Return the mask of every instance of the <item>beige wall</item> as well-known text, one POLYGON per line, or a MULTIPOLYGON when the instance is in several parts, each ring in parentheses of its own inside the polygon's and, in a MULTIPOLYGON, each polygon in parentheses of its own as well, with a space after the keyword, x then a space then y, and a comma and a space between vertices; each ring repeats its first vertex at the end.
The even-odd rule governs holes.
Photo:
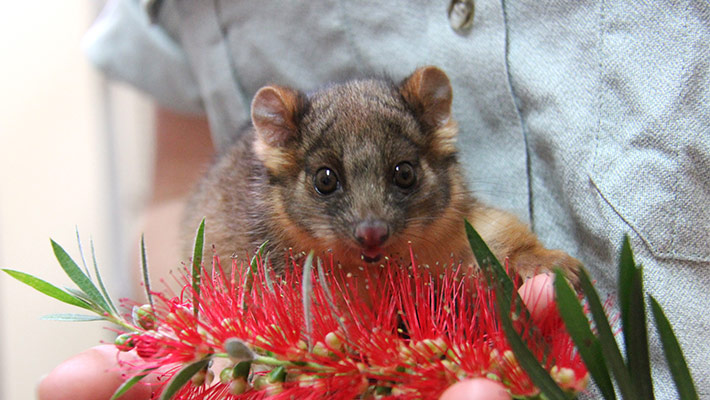
MULTIPOLYGON (((88 0, 33 2, 6 2, 0 15, 0 198, 0 267, 24 270, 59 285, 70 285, 53 258, 48 238, 52 237, 77 257, 75 226, 79 228, 87 251, 89 237, 93 237, 100 263, 113 293, 126 295, 128 286, 121 270, 131 263, 135 246, 136 216, 142 207, 148 185, 151 145, 149 132, 151 111, 148 102, 126 88, 107 86, 85 61, 80 49, 81 37, 93 18, 96 2, 88 0), (111 131, 106 128, 108 120, 118 121, 111 131)), ((39 377, 66 357, 109 337, 102 323, 68 323, 38 320, 43 314, 77 312, 72 307, 49 299, 3 274, 0 278, 0 400, 24 400, 34 398, 34 389, 39 377)))

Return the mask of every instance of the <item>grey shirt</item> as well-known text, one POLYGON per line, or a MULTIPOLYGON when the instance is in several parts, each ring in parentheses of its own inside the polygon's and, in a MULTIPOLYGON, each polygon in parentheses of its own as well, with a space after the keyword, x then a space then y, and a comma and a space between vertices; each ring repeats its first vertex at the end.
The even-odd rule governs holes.
MULTIPOLYGON (((136 1, 112 1, 87 35, 87 54, 111 77, 131 83, 153 95, 161 104, 185 112, 205 112, 218 148, 226 145, 248 119, 249 101, 258 88, 271 82, 307 90, 331 81, 385 73, 399 80, 421 65, 434 64, 446 70, 454 89, 454 114, 461 128, 458 144, 471 189, 484 201, 513 212, 528 221, 546 246, 564 249, 584 262, 601 290, 612 294, 616 283, 616 259, 623 234, 629 234, 638 262, 644 265, 644 288, 662 304, 681 342, 702 398, 710 398, 710 346, 706 336, 710 329, 710 105, 710 4, 705 1, 520 1, 476 0, 472 26, 462 29, 448 17, 450 1, 408 0, 372 1, 223 1, 165 0, 152 9, 155 25, 136 1)), ((658 399, 677 398, 666 366, 657 336, 650 336, 658 399)))

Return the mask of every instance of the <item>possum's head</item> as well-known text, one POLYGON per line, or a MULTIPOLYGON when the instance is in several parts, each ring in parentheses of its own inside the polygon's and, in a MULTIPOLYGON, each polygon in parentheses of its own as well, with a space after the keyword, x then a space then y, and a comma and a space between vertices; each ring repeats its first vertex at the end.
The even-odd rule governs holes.
POLYGON ((261 88, 252 102, 252 120, 256 131, 254 147, 257 156, 264 164, 268 174, 273 216, 282 224, 282 233, 296 250, 332 250, 341 262, 376 262, 386 255, 406 255, 410 240, 417 251, 428 251, 433 247, 446 247, 447 235, 463 232, 463 217, 471 203, 463 184, 456 157, 455 139, 457 128, 451 117, 452 90, 447 75, 436 67, 423 67, 399 84, 384 80, 357 80, 331 86, 307 95, 286 88, 272 86, 261 88))

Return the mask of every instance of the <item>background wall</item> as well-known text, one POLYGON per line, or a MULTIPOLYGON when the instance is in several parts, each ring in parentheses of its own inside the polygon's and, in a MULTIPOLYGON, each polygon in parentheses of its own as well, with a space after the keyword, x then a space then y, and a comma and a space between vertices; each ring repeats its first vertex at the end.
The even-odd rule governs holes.
MULTIPOLYGON (((0 15, 0 206, 0 268, 18 269, 41 277, 60 286, 71 285, 55 261, 48 239, 52 237, 78 260, 75 226, 82 235, 84 251, 89 251, 89 237, 94 239, 98 260, 114 298, 130 295, 126 269, 135 266, 139 214, 145 202, 149 185, 152 148, 152 110, 149 102, 127 88, 108 85, 88 64, 80 50, 81 37, 95 16, 100 2, 85 0, 34 2, 6 2, 0 15)), ((52 300, 2 274, 0 278, 0 400, 23 400, 35 398, 35 387, 40 377, 69 356, 110 337, 101 323, 69 323, 38 320, 44 314, 74 312, 72 307, 52 300)))

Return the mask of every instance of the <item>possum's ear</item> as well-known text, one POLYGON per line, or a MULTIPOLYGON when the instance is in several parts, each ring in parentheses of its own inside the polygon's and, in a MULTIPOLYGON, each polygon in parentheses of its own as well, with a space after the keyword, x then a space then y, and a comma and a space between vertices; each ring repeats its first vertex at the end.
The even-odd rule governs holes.
POLYGON ((451 119, 452 90, 450 82, 446 74, 439 68, 432 66, 427 66, 418 69, 401 84, 401 92, 405 100, 411 105, 420 119, 429 129, 437 129, 443 127, 451 119))
POLYGON ((297 136, 298 132, 296 118, 300 101, 300 97, 299 93, 291 89, 275 86, 268 86, 260 89, 256 94, 252 102, 251 111, 252 122, 257 132, 258 137, 264 141, 266 145, 277 147, 282 147, 297 136))
POLYGON ((448 76, 439 68, 432 66, 420 67, 410 76, 404 80, 400 86, 400 92, 405 100, 412 108, 417 118, 434 141, 433 145, 444 152, 455 151, 454 144, 457 128, 451 116, 452 94, 452 88, 448 76))
POLYGON ((289 144, 298 138, 298 115, 301 104, 301 97, 299 93, 291 89, 275 86, 267 86, 259 90, 252 101, 251 116, 256 133, 256 140, 254 144, 254 149, 257 155, 268 168, 274 172, 281 171, 289 166, 293 160, 293 156, 289 150, 289 144))

